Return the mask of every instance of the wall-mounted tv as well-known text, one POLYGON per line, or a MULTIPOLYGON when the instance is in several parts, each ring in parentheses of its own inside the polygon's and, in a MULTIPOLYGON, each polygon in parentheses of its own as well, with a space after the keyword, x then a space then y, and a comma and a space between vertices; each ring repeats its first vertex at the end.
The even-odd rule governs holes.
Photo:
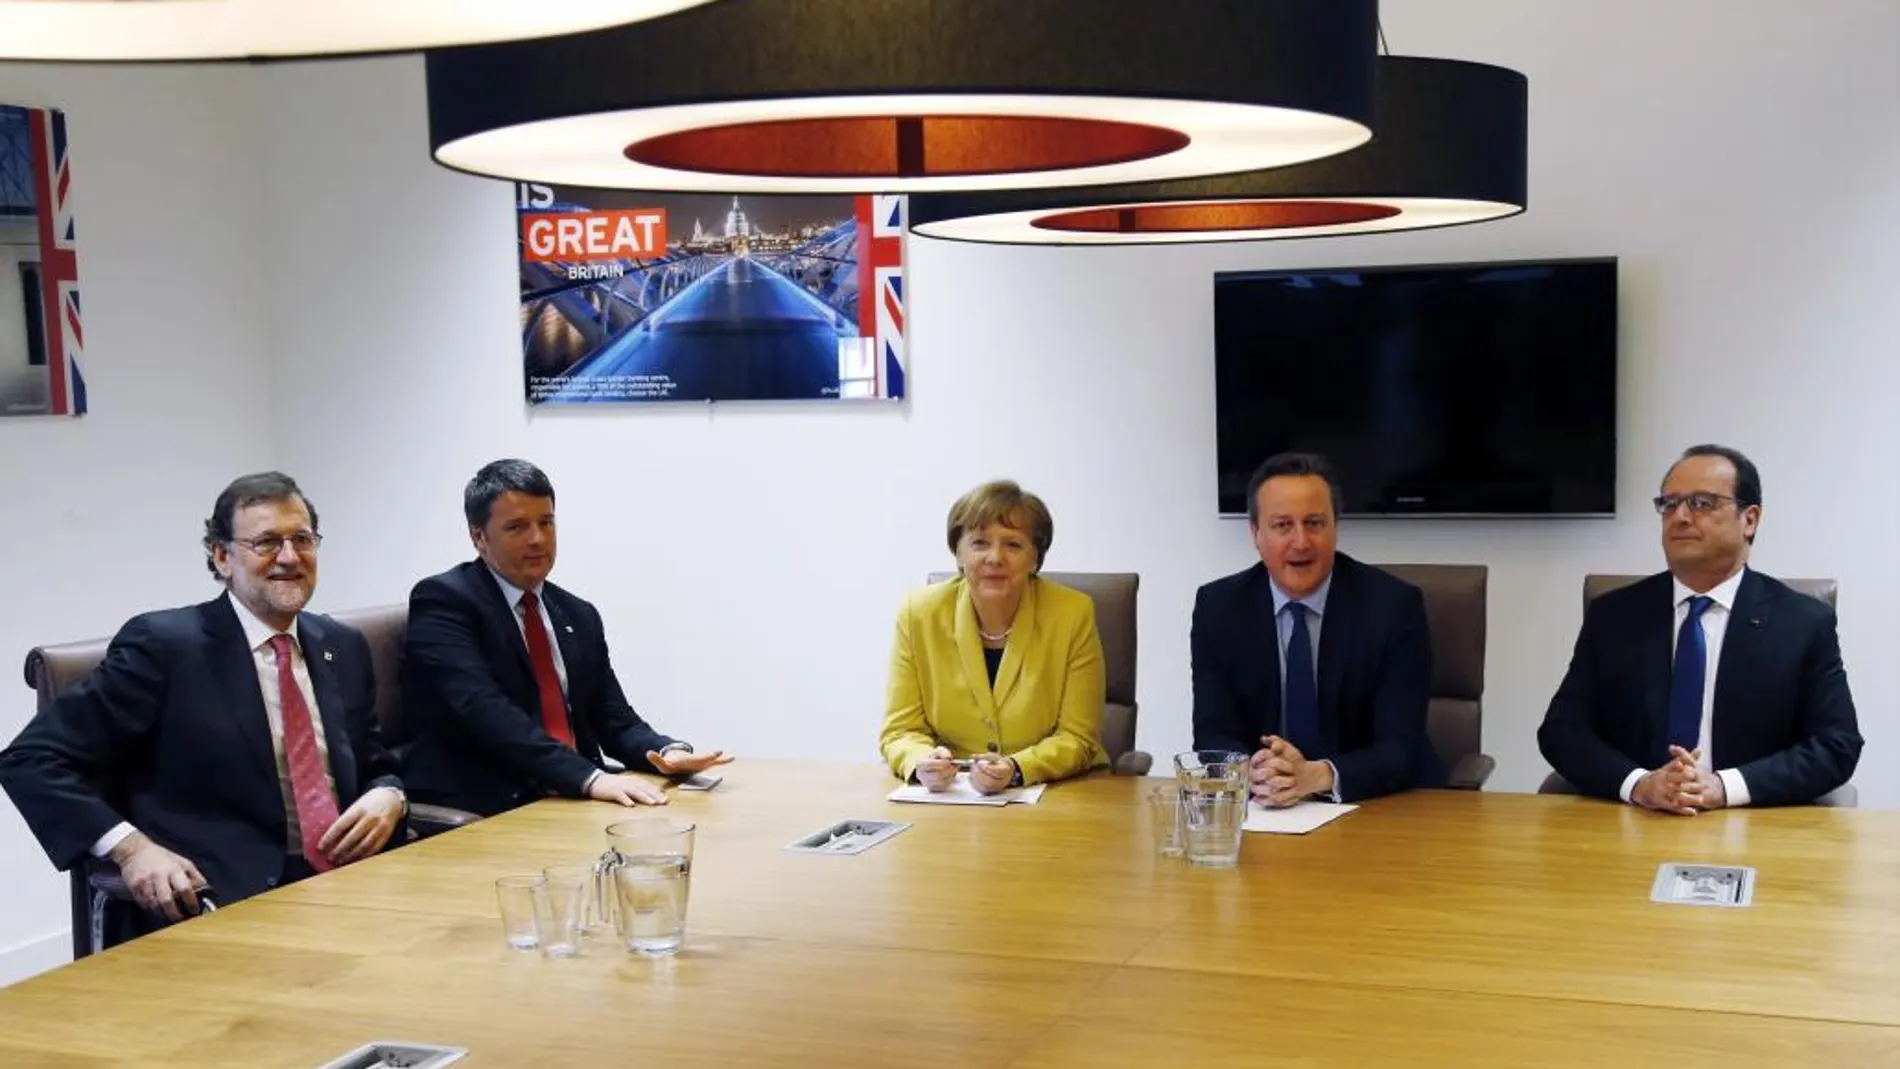
POLYGON ((1260 460, 1285 450, 1320 452, 1331 460, 1344 484, 1344 515, 1613 515, 1616 462, 1617 266, 1613 258, 1525 262, 1227 273, 1215 276, 1216 392, 1219 511, 1244 515, 1247 479, 1260 460))

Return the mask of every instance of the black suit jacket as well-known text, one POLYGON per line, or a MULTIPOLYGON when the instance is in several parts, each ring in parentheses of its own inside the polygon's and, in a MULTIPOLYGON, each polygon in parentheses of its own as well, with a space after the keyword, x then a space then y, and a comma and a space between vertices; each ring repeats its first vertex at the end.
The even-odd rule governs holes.
MULTIPOLYGON (((1376 797, 1423 785, 1442 785, 1445 773, 1425 733, 1433 659, 1422 594, 1416 587, 1343 554, 1337 554, 1319 638, 1318 695, 1321 732, 1330 750, 1324 755, 1335 763, 1338 794, 1346 801, 1376 797)), ((1197 593, 1191 634, 1195 748, 1258 751, 1262 735, 1284 734, 1279 651, 1270 579, 1264 565, 1258 565, 1205 585, 1197 593)))
POLYGON ((628 703, 611 665, 601 617, 595 607, 552 583, 544 583, 540 597, 550 616, 566 674, 568 706, 575 750, 556 742, 543 728, 539 697, 522 631, 497 581, 486 565, 477 559, 418 582, 411 593, 403 670, 405 707, 416 740, 405 756, 405 780, 414 799, 491 815, 552 794, 581 798, 587 781, 600 767, 594 756, 603 751, 632 770, 652 771, 645 754, 676 741, 652 729, 628 703))
MULTIPOLYGON (((1740 771, 1754 805, 1806 804, 1849 781, 1863 746, 1840 652, 1834 612, 1825 604, 1752 570, 1745 572, 1724 635, 1717 670, 1709 744, 1718 765, 1740 771)), ((1599 596, 1588 608, 1568 670, 1549 707, 1538 734, 1541 752, 1555 770, 1584 794, 1614 799, 1633 768, 1656 768, 1667 761, 1668 700, 1673 668, 1674 594, 1672 577, 1666 572, 1599 596)))
MULTIPOLYGON (((199 605, 139 615, 122 626, 96 670, 31 721, 0 757, 0 781, 56 867, 67 870, 85 859, 93 843, 122 820, 197 865, 223 904, 275 887, 284 873, 288 846, 284 802, 257 668, 235 609, 226 596, 199 605)), ((313 686, 340 808, 346 809, 368 788, 401 785, 374 718, 375 682, 368 644, 357 630, 308 611, 298 617, 298 635, 313 686)))

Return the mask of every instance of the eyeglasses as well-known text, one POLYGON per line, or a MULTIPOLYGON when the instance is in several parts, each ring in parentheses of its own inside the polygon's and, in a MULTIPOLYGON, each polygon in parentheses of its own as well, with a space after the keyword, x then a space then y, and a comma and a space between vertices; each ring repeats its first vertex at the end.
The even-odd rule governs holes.
POLYGON ((1705 492, 1692 492, 1694 493, 1661 495, 1653 499, 1653 504, 1658 514, 1665 516, 1671 515, 1681 506, 1686 505, 1693 514, 1708 514, 1714 512, 1725 503, 1738 501, 1734 496, 1705 492))
POLYGON ((279 556, 286 544, 290 545, 298 556, 307 556, 317 551, 323 537, 315 531, 303 531, 287 537, 279 535, 267 535, 252 539, 232 539, 230 544, 244 547, 261 558, 273 559, 279 556))

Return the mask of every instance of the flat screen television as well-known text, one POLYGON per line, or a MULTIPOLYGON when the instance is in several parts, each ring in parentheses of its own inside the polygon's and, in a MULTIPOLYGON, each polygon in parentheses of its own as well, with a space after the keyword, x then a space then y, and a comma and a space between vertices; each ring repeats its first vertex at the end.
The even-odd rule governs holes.
POLYGON ((1219 511, 1245 515, 1247 479, 1260 461, 1282 451, 1320 452, 1332 462, 1343 485, 1345 515, 1612 515, 1615 509, 1617 318, 1617 261, 1604 259, 1225 273, 1215 277, 1216 403, 1219 511))

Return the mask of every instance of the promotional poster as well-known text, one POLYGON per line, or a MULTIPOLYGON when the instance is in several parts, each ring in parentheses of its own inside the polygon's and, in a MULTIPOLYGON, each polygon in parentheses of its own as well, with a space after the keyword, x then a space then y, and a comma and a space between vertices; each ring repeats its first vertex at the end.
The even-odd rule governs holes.
POLYGON ((526 399, 531 404, 761 400, 902 399, 905 387, 904 197, 883 195, 791 196, 657 193, 524 184, 517 186, 520 306, 526 399))

